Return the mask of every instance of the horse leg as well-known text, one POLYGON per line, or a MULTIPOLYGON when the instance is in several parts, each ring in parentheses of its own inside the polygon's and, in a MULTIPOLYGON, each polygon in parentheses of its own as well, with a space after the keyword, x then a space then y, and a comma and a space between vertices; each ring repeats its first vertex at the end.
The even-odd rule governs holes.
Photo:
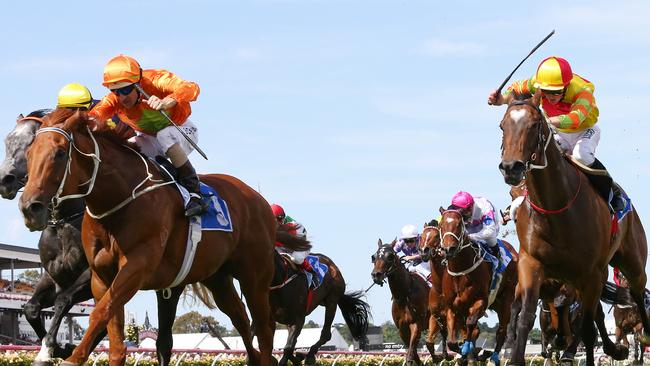
POLYGON ((241 289, 246 299, 253 323, 255 324, 255 331, 257 336, 261 358, 260 366, 268 366, 276 360, 272 357, 273 337, 273 333, 271 323, 271 311, 269 299, 269 294, 270 280, 273 274, 264 275, 263 273, 252 271, 254 272, 244 272, 239 280, 241 289))
POLYGON ((508 320, 507 327, 507 333, 505 342, 503 348, 505 349, 504 356, 506 358, 510 358, 512 349, 516 338, 516 326, 519 314, 521 310, 522 304, 522 299, 521 297, 519 283, 516 286, 514 299, 511 305, 510 319, 508 320))
POLYGON ((465 326, 466 326, 467 337, 460 353, 464 356, 467 356, 469 361, 472 362, 475 360, 476 352, 474 352, 476 339, 478 338, 478 329, 477 325, 479 318, 484 316, 487 305, 487 301, 483 300, 478 300, 469 308, 468 315, 465 326))
MULTIPOLYGON (((595 316, 595 323, 601 338, 604 353, 616 360, 623 360, 627 358, 629 353, 628 346, 617 345, 613 343, 609 337, 607 329, 605 323, 605 315, 602 308, 600 301, 598 301, 595 316)), ((584 322, 584 318, 583 317, 582 328, 588 324, 584 322)))
POLYGON ((327 342, 331 339, 331 326, 333 322, 336 312, 338 299, 344 294, 332 292, 325 300, 325 315, 323 327, 320 336, 319 340, 313 345, 310 348, 305 361, 305 365, 315 365, 316 361, 315 356, 321 346, 327 342))
MULTIPOLYGON (((430 311, 427 339, 426 340, 426 346, 431 356, 432 362, 436 363, 437 359, 435 352, 435 339, 437 334, 440 333, 442 334, 442 328, 434 311, 430 311)), ((443 352, 442 350, 443 357, 446 357, 446 345, 444 344, 446 336, 442 335, 443 341, 443 352)))
POLYGON ((37 284, 33 295, 24 307, 24 315, 42 342, 42 346, 40 351, 34 361, 33 365, 50 365, 53 363, 54 351, 51 346, 43 341, 47 333, 42 318, 42 309, 47 308, 53 305, 55 300, 56 294, 55 292, 56 286, 53 280, 47 272, 45 272, 37 284))
MULTIPOLYGON (((594 352, 594 347, 597 335, 594 324, 602 311, 599 300, 601 288, 588 285, 586 286, 582 286, 582 297, 583 317, 581 329, 582 335, 582 341, 585 347, 586 361, 586 366, 591 366, 595 365, 594 352)), ((604 351, 606 347, 611 347, 613 344, 607 335, 602 338, 604 351)), ((596 275, 594 276, 587 276, 597 283, 601 283, 601 278, 596 275)), ((602 314, 604 323, 604 313, 603 316, 602 314)))
POLYGON ((543 269, 538 261, 535 260, 524 252, 521 252, 518 264, 518 276, 521 292, 521 310, 518 316, 516 332, 516 339, 512 354, 511 365, 525 365, 525 350, 528 336, 534 324, 541 285, 544 275, 543 269))
POLYGON ((63 349, 57 345, 56 337, 63 317, 67 314, 74 304, 87 300, 93 297, 90 287, 90 280, 91 274, 89 269, 86 269, 75 281, 73 284, 57 295, 54 305, 54 313, 49 331, 42 341, 49 346, 54 347, 54 357, 61 358, 68 357, 72 352, 75 346, 70 343, 66 344, 63 349))
POLYGON ((493 363, 497 366, 500 364, 500 359, 499 355, 506 338, 507 332, 507 322, 511 317, 511 306, 514 296, 514 291, 511 291, 504 294, 503 298, 499 300, 497 311, 498 319, 498 327, 496 333, 496 341, 495 348, 490 357, 493 363))
POLYGON ((293 366, 297 366, 301 363, 303 358, 294 356, 295 347, 297 342, 298 337, 304 325, 305 318, 303 315, 302 317, 298 316, 293 325, 287 326, 288 333, 287 336, 287 341, 284 347, 283 351, 283 355, 279 362, 278 361, 278 366, 286 366, 290 360, 293 366))
POLYGON ((156 347, 158 363, 161 366, 166 366, 170 365, 172 353, 173 343, 172 329, 179 299, 185 287, 186 286, 178 286, 170 289, 170 297, 165 299, 162 290, 156 291, 158 314, 158 321, 159 325, 158 332, 158 336, 156 340, 156 347))
MULTIPOLYGON (((113 317, 117 314, 122 314, 125 303, 133 297, 141 287, 145 272, 150 268, 147 262, 151 257, 149 248, 156 246, 156 243, 143 243, 133 252, 125 258, 121 258, 122 265, 109 287, 99 277, 97 273, 93 271, 91 283, 93 294, 96 300, 96 305, 89 318, 89 325, 80 344, 75 349, 70 357, 61 363, 61 366, 67 366, 71 365, 80 366, 88 360, 93 342, 105 329, 113 317)), ((113 337, 118 337, 118 333, 113 328, 113 337)), ((121 346, 116 344, 111 344, 111 348, 121 346)), ((111 326, 115 328, 119 325, 115 322, 111 326)), ((110 356, 116 359, 119 356, 110 356)))
POLYGON ((232 276, 219 272, 208 280, 201 282, 212 291, 214 302, 220 310, 229 317, 233 325, 241 337, 247 352, 248 361, 247 365, 259 365, 260 361, 260 354, 254 347, 252 341, 253 337, 249 319, 245 308, 233 283, 232 276))
POLYGON ((124 343, 125 336, 124 335, 124 308, 123 306, 114 310, 114 314, 109 321, 107 327, 110 345, 109 354, 109 366, 123 366, 126 362, 126 346, 124 343))
POLYGON ((421 330, 419 328, 417 322, 414 321, 408 325, 409 333, 409 339, 408 343, 409 345, 408 352, 409 356, 407 358, 406 365, 409 366, 417 365, 421 365, 421 360, 420 362, 419 356, 417 352, 417 348, 419 343, 421 330))

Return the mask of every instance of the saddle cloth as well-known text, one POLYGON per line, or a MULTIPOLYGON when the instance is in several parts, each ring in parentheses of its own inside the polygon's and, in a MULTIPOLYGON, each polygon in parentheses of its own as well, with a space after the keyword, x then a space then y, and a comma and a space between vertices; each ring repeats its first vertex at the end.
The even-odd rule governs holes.
MULTIPOLYGON (((227 204, 218 194, 213 188, 201 182, 200 185, 202 200, 208 204, 208 211, 201 215, 201 229, 206 230, 232 232, 233 228, 227 204)), ((190 198, 189 193, 183 186, 177 183, 176 185, 181 193, 185 206, 188 203, 190 198)))

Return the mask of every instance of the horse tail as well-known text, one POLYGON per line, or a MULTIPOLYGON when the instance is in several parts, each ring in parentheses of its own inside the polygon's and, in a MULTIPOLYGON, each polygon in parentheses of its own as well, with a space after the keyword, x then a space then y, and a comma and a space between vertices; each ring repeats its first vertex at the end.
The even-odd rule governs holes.
POLYGON ((191 292, 186 286, 183 292, 183 302, 188 303, 192 302, 195 304, 198 298, 204 305, 210 309, 216 309, 217 307, 212 296, 212 292, 206 287, 200 283, 192 283, 191 286, 191 292))
POLYGON ((282 246, 290 250, 295 251, 306 251, 311 250, 312 246, 308 240, 304 238, 296 236, 291 234, 281 226, 280 226, 276 232, 276 241, 282 244, 282 246))
POLYGON ((604 286, 602 292, 601 296, 601 300, 607 304, 612 305, 630 305, 634 303, 632 299, 628 288, 621 287, 611 282, 607 281, 604 286))
POLYGON ((370 312, 370 304, 360 299, 364 295, 364 291, 356 291, 354 292, 345 294, 338 300, 338 305, 342 312, 345 321, 350 331, 353 338, 358 341, 363 340, 367 332, 368 328, 370 312))

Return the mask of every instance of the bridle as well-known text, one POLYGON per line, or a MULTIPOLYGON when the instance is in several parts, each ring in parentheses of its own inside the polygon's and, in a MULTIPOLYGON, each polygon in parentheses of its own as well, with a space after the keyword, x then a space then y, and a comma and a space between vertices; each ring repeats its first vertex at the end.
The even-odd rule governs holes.
POLYGON ((383 273, 384 281, 391 274, 395 272, 398 268, 397 262, 401 260, 393 250, 388 246, 384 246, 379 248, 376 254, 373 254, 371 258, 373 263, 375 262, 377 258, 383 258, 384 262, 388 263, 388 267, 383 273), (384 258, 389 250, 393 253, 394 258, 389 261, 384 258))
POLYGON ((483 261, 480 245, 473 245, 471 241, 468 240, 466 227, 461 212, 457 210, 445 210, 442 215, 452 213, 458 215, 460 218, 461 233, 457 235, 451 231, 443 233, 442 229, 439 230, 442 235, 441 240, 441 249, 445 254, 445 261, 447 265, 447 273, 455 277, 465 275, 475 270, 483 261), (459 272, 451 271, 449 268, 448 263, 449 259, 452 259, 468 246, 473 249, 475 253, 473 260, 473 264, 469 268, 459 272), (447 236, 453 237, 459 244, 449 248, 442 247, 442 244, 447 236), (450 253, 453 248, 453 254, 450 253))
MULTIPOLYGON (((39 135, 48 132, 52 132, 57 133, 65 137, 68 142, 68 157, 63 177, 56 193, 52 198, 51 202, 53 209, 66 200, 85 197, 91 194, 95 184, 100 163, 101 163, 99 145, 90 129, 87 125, 86 128, 94 146, 94 153, 85 153, 76 146, 73 135, 61 128, 55 127, 45 127, 37 130, 35 138, 39 135), (81 186, 88 185, 87 191, 83 193, 61 196, 65 186, 66 180, 71 171, 72 157, 73 147, 80 155, 93 158, 93 172, 89 180, 78 185, 81 186)), ((108 216, 122 208, 135 199, 144 194, 164 186, 171 184, 175 184, 175 180, 167 181, 153 179, 153 175, 149 170, 149 166, 145 158, 131 147, 124 145, 141 159, 145 167, 147 175, 143 181, 136 185, 132 191, 131 195, 111 209, 101 214, 95 214, 86 206, 86 211, 89 216, 95 219, 101 219, 108 216), (138 191, 147 181, 155 182, 155 184, 138 191)))
MULTIPOLYGON (((424 243, 427 243, 432 234, 433 231, 437 231, 439 239, 441 236, 439 227, 433 226, 424 226, 421 237, 424 241, 424 243)), ((436 255, 444 256, 442 253, 442 249, 439 244, 437 247, 431 246, 427 246, 419 249, 420 254, 423 255, 425 250, 429 248, 430 252, 428 255, 432 257, 436 255)))
POLYGON ((541 109, 528 100, 517 100, 509 105, 508 110, 513 106, 520 106, 525 105, 531 107, 537 111, 541 117, 541 118, 537 120, 536 124, 538 128, 538 136, 537 145, 534 151, 526 162, 524 162, 525 166, 525 173, 537 169, 542 170, 548 166, 547 153, 547 149, 553 139, 554 140, 553 136, 554 132, 541 109), (536 164, 532 163, 537 159, 537 152, 541 150, 541 155, 543 159, 541 164, 536 164), (546 122, 548 127, 548 135, 545 135, 543 129, 543 122, 546 122))

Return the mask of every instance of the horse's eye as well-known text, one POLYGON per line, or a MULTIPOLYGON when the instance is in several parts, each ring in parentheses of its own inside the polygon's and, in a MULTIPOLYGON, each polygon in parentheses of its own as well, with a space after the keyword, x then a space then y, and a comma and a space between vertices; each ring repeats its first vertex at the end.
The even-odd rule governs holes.
POLYGON ((58 160, 64 158, 66 155, 66 151, 62 149, 57 149, 57 151, 55 153, 54 158, 58 160))
POLYGON ((373 253, 373 255, 371 255, 371 261, 373 264, 376 260, 376 257, 373 253))

